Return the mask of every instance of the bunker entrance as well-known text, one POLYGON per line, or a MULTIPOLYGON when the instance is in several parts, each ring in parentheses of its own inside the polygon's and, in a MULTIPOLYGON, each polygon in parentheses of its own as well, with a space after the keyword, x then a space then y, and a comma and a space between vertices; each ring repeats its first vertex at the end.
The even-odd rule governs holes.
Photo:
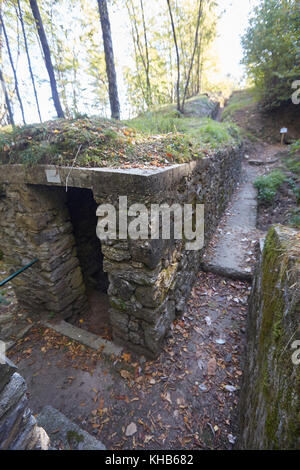
POLYGON ((111 332, 108 309, 109 309, 109 302, 107 292, 109 283, 107 274, 103 270, 103 255, 101 249, 101 243, 96 234, 97 219, 96 214, 97 204, 93 197, 92 191, 88 189, 76 188, 72 187, 68 189, 66 203, 70 216, 76 245, 77 256, 86 288, 86 293, 88 300, 88 309, 80 314, 71 316, 67 321, 91 332, 107 338, 111 338, 111 332))

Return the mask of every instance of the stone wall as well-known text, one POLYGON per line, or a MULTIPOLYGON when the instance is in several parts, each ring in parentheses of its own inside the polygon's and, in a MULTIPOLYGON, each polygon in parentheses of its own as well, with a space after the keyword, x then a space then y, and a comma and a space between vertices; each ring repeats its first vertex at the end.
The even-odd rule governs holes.
POLYGON ((27 389, 25 381, 17 372, 13 365, 7 359, 5 363, 0 363, 0 450, 47 450, 49 446, 49 438, 43 428, 38 427, 35 419, 28 407, 28 400, 26 395, 27 389))
MULTIPOLYGON (((104 255, 104 269, 109 275, 110 315, 114 340, 122 344, 129 344, 131 348, 150 357, 158 355, 163 340, 176 316, 182 314, 187 299, 198 271, 202 251, 186 251, 184 241, 172 240, 128 240, 102 242, 102 251, 104 255)), ((205 244, 209 241, 213 234, 235 188, 240 175, 242 148, 237 148, 229 151, 216 153, 213 157, 201 159, 190 166, 190 170, 174 184, 162 186, 156 194, 146 194, 138 199, 132 194, 128 195, 128 206, 136 202, 143 203, 149 208, 152 203, 205 204, 205 244)), ((114 204, 118 215, 118 206, 116 202, 119 195, 127 195, 120 190, 109 196, 98 191, 93 193, 97 203, 109 202, 114 204)))
POLYGON ((300 449, 300 309, 300 232, 280 225, 271 228, 267 236, 261 258, 257 268, 252 288, 249 306, 247 338, 247 351, 245 371, 240 403, 241 425, 239 447, 243 449, 300 449), (294 348, 298 346, 298 354, 294 348), (293 343, 298 340, 297 344, 293 343))
POLYGON ((80 312, 86 305, 85 287, 78 259, 76 255, 76 245, 69 213, 66 206, 66 192, 61 188, 54 188, 44 186, 3 184, 2 189, 2 196, 0 200, 0 210, 1 230, 0 234, 1 246, 5 261, 11 273, 38 257, 39 262, 15 278, 12 282, 19 304, 26 309, 41 316, 59 316, 65 318, 74 313, 80 312))
MULTIPOLYGON (((149 209, 151 204, 174 203, 205 204, 205 242, 207 243, 213 234, 238 181, 241 167, 242 147, 217 152, 213 156, 199 159, 190 163, 154 170, 73 169, 71 175, 68 168, 56 168, 58 183, 47 183, 47 169, 39 166, 30 169, 16 164, 14 171, 8 164, 0 176, 0 216, 1 220, 0 245, 11 272, 35 258, 39 258, 39 262, 12 282, 20 305, 40 315, 68 318, 75 313, 84 311, 86 307, 85 285, 82 274, 86 277, 87 270, 76 248, 76 226, 68 208, 69 199, 62 182, 69 176, 69 192, 74 188, 90 189, 97 204, 112 203, 118 211, 118 198, 123 195, 128 197, 128 206, 134 203, 144 203, 149 209)), ((138 352, 151 357, 159 353, 163 339, 176 315, 181 315, 198 271, 202 251, 187 251, 182 240, 137 240, 128 239, 102 242, 103 270, 108 273, 109 280, 110 314, 114 340, 127 345, 138 352)), ((99 248, 95 247, 95 259, 97 259, 99 248)), ((89 260, 87 264, 95 265, 89 260)))

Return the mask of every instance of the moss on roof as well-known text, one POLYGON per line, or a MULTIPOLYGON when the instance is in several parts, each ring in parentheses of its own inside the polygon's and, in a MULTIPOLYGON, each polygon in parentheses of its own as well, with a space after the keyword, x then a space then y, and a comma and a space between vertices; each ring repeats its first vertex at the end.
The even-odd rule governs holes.
POLYGON ((173 108, 147 113, 137 118, 122 122, 92 117, 84 117, 70 120, 59 119, 39 124, 2 128, 0 132, 0 164, 12 164, 21 163, 27 165, 41 164, 66 165, 73 164, 78 167, 136 167, 165 166, 173 164, 186 162, 210 153, 218 148, 236 145, 239 141, 239 133, 236 126, 226 123, 220 123, 208 118, 190 117, 181 116, 173 108))

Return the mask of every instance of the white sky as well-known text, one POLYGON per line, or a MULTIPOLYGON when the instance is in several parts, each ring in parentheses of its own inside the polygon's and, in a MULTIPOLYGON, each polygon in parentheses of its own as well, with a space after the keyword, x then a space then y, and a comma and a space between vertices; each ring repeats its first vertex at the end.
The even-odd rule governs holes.
POLYGON ((241 79, 243 74, 243 68, 240 63, 243 55, 240 38, 246 29, 248 24, 248 17, 253 7, 260 3, 260 0, 218 0, 220 10, 225 12, 219 22, 218 27, 218 37, 216 43, 220 61, 220 67, 221 71, 224 76, 229 73, 238 79, 241 79))

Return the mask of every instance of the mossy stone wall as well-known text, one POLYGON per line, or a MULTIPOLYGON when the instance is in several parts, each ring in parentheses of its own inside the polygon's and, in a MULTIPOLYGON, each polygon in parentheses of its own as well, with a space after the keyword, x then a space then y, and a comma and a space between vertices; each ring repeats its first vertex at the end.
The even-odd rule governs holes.
POLYGON ((300 337, 300 232, 277 224, 269 230, 259 264, 257 268, 250 298, 248 322, 246 364, 240 404, 241 428, 239 447, 243 449, 300 449, 300 365, 292 358, 295 351, 292 346, 300 337))

